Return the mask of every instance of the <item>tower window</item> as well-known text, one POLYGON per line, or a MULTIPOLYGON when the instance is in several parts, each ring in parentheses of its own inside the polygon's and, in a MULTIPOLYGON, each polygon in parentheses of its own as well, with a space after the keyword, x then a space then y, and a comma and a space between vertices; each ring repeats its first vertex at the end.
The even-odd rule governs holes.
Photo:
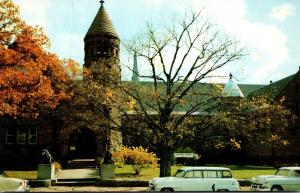
POLYGON ((101 47, 98 46, 97 49, 97 54, 101 54, 101 47))
POLYGON ((89 51, 89 55, 94 55, 94 49, 95 51, 94 47, 91 47, 89 51))

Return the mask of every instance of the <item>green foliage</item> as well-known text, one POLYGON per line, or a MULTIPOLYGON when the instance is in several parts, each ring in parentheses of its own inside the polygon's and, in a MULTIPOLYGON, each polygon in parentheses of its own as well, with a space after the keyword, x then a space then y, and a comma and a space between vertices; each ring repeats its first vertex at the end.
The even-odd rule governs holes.
POLYGON ((258 98, 246 99, 228 98, 220 99, 214 106, 210 108, 210 112, 214 114, 210 119, 199 121, 198 125, 206 121, 212 122, 210 129, 204 132, 198 133, 198 141, 205 141, 205 148, 225 149, 229 149, 232 151, 241 150, 247 144, 255 145, 261 148, 283 148, 290 143, 286 140, 288 127, 294 120, 292 113, 283 106, 283 100, 276 102, 271 102, 264 97, 256 97, 258 98))

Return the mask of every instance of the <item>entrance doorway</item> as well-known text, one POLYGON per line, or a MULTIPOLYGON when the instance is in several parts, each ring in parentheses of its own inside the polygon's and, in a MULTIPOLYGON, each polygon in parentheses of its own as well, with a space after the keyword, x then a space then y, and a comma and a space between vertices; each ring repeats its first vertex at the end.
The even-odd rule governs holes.
POLYGON ((93 131, 87 128, 85 128, 83 129, 77 130, 71 133, 70 138, 70 144, 69 149, 70 155, 70 159, 92 159, 96 158, 97 147, 96 138, 96 137, 93 131))

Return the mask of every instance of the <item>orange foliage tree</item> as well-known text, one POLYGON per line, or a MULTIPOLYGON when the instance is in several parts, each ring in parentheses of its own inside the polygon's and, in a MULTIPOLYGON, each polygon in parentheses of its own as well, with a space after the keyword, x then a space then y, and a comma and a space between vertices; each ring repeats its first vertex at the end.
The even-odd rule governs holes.
POLYGON ((47 49, 50 45, 49 39, 43 33, 42 28, 29 26, 19 17, 19 8, 10 0, 1 0, 0 3, 0 97, 0 116, 8 115, 14 117, 38 117, 42 112, 56 108, 61 101, 67 99, 70 94, 67 90, 67 86, 70 80, 70 76, 66 72, 64 66, 69 66, 70 60, 61 60, 54 54, 50 53, 47 49))

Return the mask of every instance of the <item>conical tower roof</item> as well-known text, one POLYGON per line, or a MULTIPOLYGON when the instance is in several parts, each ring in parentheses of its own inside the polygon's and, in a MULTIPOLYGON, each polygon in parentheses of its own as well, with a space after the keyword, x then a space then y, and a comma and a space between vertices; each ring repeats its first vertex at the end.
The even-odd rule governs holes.
POLYGON ((232 78, 232 76, 230 73, 230 78, 226 84, 223 91, 222 96, 225 97, 239 97, 244 98, 244 96, 238 85, 236 83, 232 78))
POLYGON ((101 5, 86 35, 85 38, 89 36, 100 35, 109 35, 119 38, 117 33, 113 25, 111 20, 108 15, 103 5, 104 1, 101 1, 101 5))

